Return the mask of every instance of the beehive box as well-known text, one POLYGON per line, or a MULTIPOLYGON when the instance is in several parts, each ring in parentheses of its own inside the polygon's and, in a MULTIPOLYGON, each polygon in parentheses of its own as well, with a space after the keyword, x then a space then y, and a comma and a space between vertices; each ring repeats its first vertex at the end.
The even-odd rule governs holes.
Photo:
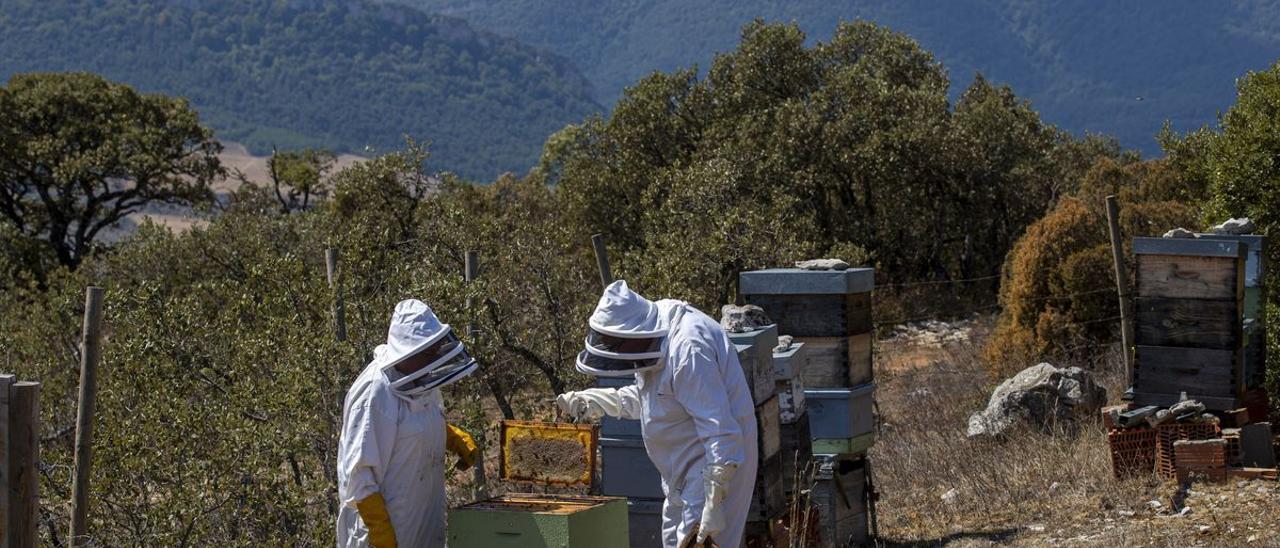
POLYGON ((775 396, 755 408, 758 438, 758 452, 761 462, 780 453, 782 445, 780 425, 779 398, 775 396))
POLYGON ((1135 333, 1134 404, 1172 406, 1184 392, 1214 410, 1236 409, 1245 384, 1242 324, 1242 309, 1247 245, 1236 241, 1199 239, 1134 238, 1134 251, 1137 257, 1137 298, 1135 302, 1135 333))
POLYGON ((798 377, 793 379, 776 381, 776 392, 779 399, 780 418, 781 424, 792 424, 805 415, 806 404, 803 381, 798 377))
POLYGON ((623 498, 573 495, 509 494, 451 509, 448 513, 448 545, 452 548, 628 548, 629 541, 627 500, 623 498))
POLYGON ((782 470, 782 456, 780 452, 760 461, 754 485, 751 503, 748 516, 748 521, 764 521, 781 516, 787 509, 782 470))
POLYGON ((773 348, 777 346, 778 338, 777 326, 768 326, 764 328, 743 333, 728 333, 730 340, 737 346, 739 360, 753 397, 753 404, 758 405, 773 396, 775 387, 773 363, 773 348))
POLYGON ((868 525, 865 461, 844 456, 820 455, 818 459, 818 467, 810 494, 810 500, 818 508, 822 545, 828 547, 841 547, 866 544, 868 537, 868 525))
POLYGON ((740 273, 740 291, 747 303, 759 306, 778 324, 781 333, 802 337, 840 337, 868 332, 872 330, 871 293, 874 288, 874 270, 869 268, 853 268, 841 271, 816 271, 791 268, 779 268, 740 273))
POLYGON ((599 441, 601 457, 601 492, 606 495, 615 496, 649 498, 663 498, 660 474, 648 456, 642 438, 614 438, 602 437, 599 441))
POLYGON ((874 419, 873 406, 875 385, 868 384, 853 388, 806 389, 806 400, 811 432, 814 439, 827 438, 854 438, 870 433, 874 430, 874 419))
POLYGON ((808 356, 804 342, 793 341, 788 349, 781 351, 775 351, 773 355, 775 381, 789 380, 798 377, 805 368, 808 356))
POLYGON ((836 388, 861 385, 869 383, 873 380, 872 361, 872 350, 873 338, 871 332, 845 337, 798 337, 794 339, 805 344, 809 355, 801 375, 804 385, 811 388, 836 388))
POLYGON ((801 414, 794 422, 781 425, 782 459, 783 490, 789 501, 796 492, 796 485, 806 486, 812 476, 813 447, 807 414, 801 414))
POLYGON ((852 386, 872 382, 871 351, 871 333, 874 326, 872 317, 871 292, 874 288, 874 270, 867 268, 858 268, 841 271, 812 271, 791 268, 745 272, 740 275, 740 291, 747 303, 761 306, 778 326, 780 333, 791 335, 808 346, 808 356, 801 372, 805 386, 811 388, 852 386))
POLYGON ((660 498, 656 499, 646 498, 627 498, 629 536, 630 546, 634 548, 651 547, 657 547, 662 545, 662 512, 664 500, 660 498))
POLYGON ((863 455, 867 453, 875 442, 875 433, 873 432, 850 438, 816 438, 811 441, 813 454, 838 454, 863 455))

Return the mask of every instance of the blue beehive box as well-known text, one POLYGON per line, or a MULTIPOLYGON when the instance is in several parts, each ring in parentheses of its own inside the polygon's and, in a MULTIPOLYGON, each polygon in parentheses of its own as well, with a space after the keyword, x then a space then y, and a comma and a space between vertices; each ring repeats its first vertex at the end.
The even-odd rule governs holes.
POLYGON ((663 498, 660 474, 648 456, 642 438, 613 438, 601 437, 599 441, 601 456, 601 493, 610 496, 618 496, 648 498, 663 498))
POLYGON ((852 388, 838 388, 806 389, 805 393, 807 413, 809 417, 810 429, 813 439, 836 438, 853 438, 872 432, 874 428, 873 402, 875 384, 866 384, 852 388))

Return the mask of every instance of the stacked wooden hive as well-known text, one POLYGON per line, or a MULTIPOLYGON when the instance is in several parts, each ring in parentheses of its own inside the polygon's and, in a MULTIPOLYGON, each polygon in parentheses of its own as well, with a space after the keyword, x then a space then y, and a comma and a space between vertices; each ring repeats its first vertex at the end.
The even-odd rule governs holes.
POLYGON ((1137 258, 1135 352, 1132 400, 1137 405, 1170 406, 1179 400, 1182 393, 1205 404, 1209 410, 1228 411, 1241 407, 1247 387, 1252 384, 1253 371, 1246 371, 1244 321, 1246 259, 1248 246, 1245 242, 1212 239, 1135 238, 1133 246, 1137 258))
POLYGON ((807 489, 807 480, 812 474, 813 460, 812 439, 805 397, 803 380, 800 372, 804 370, 808 357, 805 342, 793 342, 786 348, 776 348, 773 355, 774 363, 775 387, 779 399, 780 419, 780 434, 782 445, 782 458, 783 490, 788 501, 795 500, 799 491, 807 489))
POLYGON ((786 499, 784 493, 779 397, 775 390, 773 350, 778 344, 778 331, 776 326, 771 326, 742 333, 729 333, 730 338, 739 349, 739 359, 751 390, 754 405, 756 409, 758 466, 747 528, 748 534, 768 533, 770 522, 786 513, 786 499))
MULTIPOLYGON (((1243 281, 1242 330, 1244 348, 1244 372, 1246 389, 1256 390, 1260 388, 1265 378, 1266 348, 1266 329, 1264 317, 1264 308, 1267 298, 1265 279, 1267 273, 1266 266, 1268 261, 1266 237, 1261 235, 1236 235, 1198 234, 1199 239, 1234 241, 1246 245, 1243 281)), ((1254 420, 1261 420, 1264 415, 1254 412, 1254 420)))
POLYGON ((868 483, 866 453, 874 440, 873 396, 874 390, 871 362, 872 339, 871 294, 874 287, 874 273, 871 268, 819 271, 795 269, 773 269, 741 273, 740 291, 747 303, 760 306, 777 325, 780 333, 794 336, 795 341, 804 344, 805 359, 798 373, 802 383, 815 463, 810 496, 812 502, 819 506, 823 545, 836 546, 867 542, 868 536, 868 483))

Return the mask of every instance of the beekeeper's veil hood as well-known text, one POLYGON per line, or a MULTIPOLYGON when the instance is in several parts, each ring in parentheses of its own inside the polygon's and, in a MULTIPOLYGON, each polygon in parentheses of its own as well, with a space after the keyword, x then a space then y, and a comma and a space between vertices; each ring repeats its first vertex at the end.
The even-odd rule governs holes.
POLYGON ((664 349, 671 323, 663 314, 658 305, 630 290, 624 280, 618 280, 609 285, 604 291, 589 321, 589 325, 584 350, 579 353, 576 361, 577 369, 581 372, 598 376, 625 376, 661 366, 664 349))
POLYGON ((398 303, 392 316, 386 344, 376 349, 377 358, 382 362, 382 370, 398 394, 413 397, 452 383, 474 372, 479 367, 448 324, 442 324, 427 304, 415 299, 410 299, 398 303), (405 373, 396 367, 412 359, 418 366, 415 370, 405 373))

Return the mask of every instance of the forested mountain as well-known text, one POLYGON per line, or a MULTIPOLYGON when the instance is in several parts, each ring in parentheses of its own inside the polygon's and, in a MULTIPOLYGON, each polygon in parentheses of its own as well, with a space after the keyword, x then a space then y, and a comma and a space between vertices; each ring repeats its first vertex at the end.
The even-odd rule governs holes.
POLYGON ((363 0, 0 0, 0 77, 28 71, 88 71, 150 91, 188 97, 219 138, 244 142, 258 154, 272 147, 322 146, 341 152, 365 153, 366 145, 382 151, 403 147, 403 136, 432 141, 432 166, 487 180, 505 170, 522 172, 535 162, 546 135, 599 109, 587 81, 569 62, 511 39, 472 29, 466 22, 401 6, 372 4, 363 0))
POLYGON ((1151 153, 1157 150, 1153 136, 1167 118, 1178 129, 1190 129, 1214 122, 1216 114, 1233 100, 1232 82, 1247 71, 1263 69, 1280 57, 1280 3, 1274 0, 1101 2, 1082 1, 1034 2, 1007 0, 904 1, 900 0, 566 0, 551 2, 531 0, 386 0, 413 4, 427 11, 462 17, 476 26, 551 49, 577 63, 594 84, 601 102, 611 104, 623 88, 647 73, 698 64, 705 70, 714 53, 730 50, 737 42, 741 26, 755 18, 798 22, 811 39, 827 40, 840 20, 866 19, 911 35, 949 67, 953 97, 980 71, 990 80, 1011 85, 1020 96, 1030 99, 1045 120, 1077 133, 1088 131, 1116 135, 1124 145, 1151 153))

